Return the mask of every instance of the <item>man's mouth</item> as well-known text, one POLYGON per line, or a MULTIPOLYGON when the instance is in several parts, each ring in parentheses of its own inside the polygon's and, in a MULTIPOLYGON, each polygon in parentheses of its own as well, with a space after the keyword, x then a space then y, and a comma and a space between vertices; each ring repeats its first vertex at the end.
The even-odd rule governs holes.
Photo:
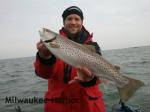
POLYGON ((71 30, 76 30, 78 28, 76 27, 70 27, 71 30))

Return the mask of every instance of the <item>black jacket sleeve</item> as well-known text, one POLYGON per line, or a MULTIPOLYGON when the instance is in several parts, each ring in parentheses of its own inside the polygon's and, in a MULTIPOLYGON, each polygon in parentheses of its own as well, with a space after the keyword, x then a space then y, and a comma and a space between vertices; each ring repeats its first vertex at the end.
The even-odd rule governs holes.
POLYGON ((87 44, 92 45, 95 47, 96 52, 102 56, 101 50, 98 44, 96 43, 98 42, 92 42, 92 41, 87 44))
POLYGON ((39 60, 41 63, 42 64, 50 66, 54 64, 56 61, 56 57, 54 55, 50 56, 52 57, 48 59, 44 59, 40 57, 38 51, 36 55, 36 56, 39 60))

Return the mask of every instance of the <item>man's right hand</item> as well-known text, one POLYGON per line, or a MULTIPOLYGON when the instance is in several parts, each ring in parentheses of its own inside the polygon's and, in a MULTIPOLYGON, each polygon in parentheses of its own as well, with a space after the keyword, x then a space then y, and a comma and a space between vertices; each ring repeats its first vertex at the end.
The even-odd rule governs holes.
POLYGON ((51 58, 52 54, 46 47, 42 41, 40 40, 36 45, 37 48, 39 53, 39 56, 44 59, 48 59, 51 58))

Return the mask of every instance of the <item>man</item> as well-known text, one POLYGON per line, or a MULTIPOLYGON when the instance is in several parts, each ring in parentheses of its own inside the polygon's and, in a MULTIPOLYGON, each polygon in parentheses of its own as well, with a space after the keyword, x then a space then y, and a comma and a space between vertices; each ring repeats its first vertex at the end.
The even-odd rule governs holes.
MULTIPOLYGON (((38 51, 34 65, 35 67, 35 71, 38 76, 48 80, 48 90, 45 95, 45 112, 105 112, 105 107, 102 98, 102 93, 103 92, 99 91, 99 86, 100 80, 95 77, 94 76, 87 68, 83 67, 73 67, 65 63, 61 60, 57 58, 52 54, 48 50, 41 41, 37 43, 37 47, 38 51), (82 72, 85 75, 81 76, 78 76, 77 73, 78 71, 82 72)), ((78 7, 74 6, 72 6, 68 8, 62 13, 64 27, 60 30, 60 34, 78 43, 83 44, 89 44, 94 46, 97 53, 101 54, 100 49, 97 43, 92 41, 92 35, 87 31, 83 25, 83 19, 84 19, 82 11, 78 7)))

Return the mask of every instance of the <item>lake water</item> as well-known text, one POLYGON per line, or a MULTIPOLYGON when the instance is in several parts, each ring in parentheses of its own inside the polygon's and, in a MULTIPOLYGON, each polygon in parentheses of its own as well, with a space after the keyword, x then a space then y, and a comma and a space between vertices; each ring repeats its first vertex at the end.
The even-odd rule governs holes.
MULTIPOLYGON (((33 62, 34 62, 35 57, 29 57, 25 58, 7 59, 0 60, 0 111, 3 112, 15 112, 15 107, 20 106, 23 112, 43 112, 43 103, 41 102, 36 103, 32 103, 32 101, 28 103, 19 103, 13 102, 9 103, 6 101, 10 98, 15 100, 16 99, 20 99, 24 98, 33 99, 33 100, 43 98, 44 94, 47 89, 47 81, 36 76, 34 72, 33 62)), ((122 49, 114 50, 103 51, 103 57, 105 58, 114 64, 119 65, 121 68, 121 72, 126 75, 140 80, 144 82, 145 86, 139 89, 134 95, 127 103, 128 105, 139 106, 143 109, 144 112, 149 112, 150 110, 150 105, 149 107, 150 101, 150 46, 147 46, 143 47, 138 47, 122 49)), ((112 85, 111 85, 105 89, 104 88, 100 86, 104 93, 104 98, 103 96, 106 105, 107 111, 108 112, 112 111, 111 110, 113 105, 118 103, 119 102, 119 98, 117 89, 112 85)))

